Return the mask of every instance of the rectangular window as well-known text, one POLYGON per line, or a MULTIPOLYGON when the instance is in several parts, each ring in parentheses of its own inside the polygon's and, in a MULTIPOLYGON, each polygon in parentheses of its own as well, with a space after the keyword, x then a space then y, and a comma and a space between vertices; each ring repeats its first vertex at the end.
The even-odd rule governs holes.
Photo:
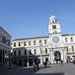
POLYGON ((34 49, 34 53, 36 56, 36 49, 34 49))
POLYGON ((55 29, 56 29, 56 25, 53 25, 52 28, 55 29))
POLYGON ((16 56, 16 51, 14 51, 14 55, 16 56))
POLYGON ((54 24, 55 22, 53 19, 52 23, 54 24))
POLYGON ((71 36, 70 40, 71 38, 71 42, 73 42, 73 38, 71 36))
POLYGON ((20 42, 19 41, 18 46, 21 46, 20 42))
POLYGON ((65 38, 65 42, 68 42, 67 38, 65 38))
POLYGON ((19 49, 19 55, 21 55, 21 51, 19 49))
POLYGON ((36 45, 36 41, 33 41, 33 44, 36 45))
POLYGON ((6 45, 10 46, 11 42, 10 44, 10 40, 8 40, 8 44, 6 45))
POLYGON ((71 46, 73 53, 74 51, 74 46, 71 46))
POLYGON ((66 51, 68 52, 68 47, 66 47, 66 51))
POLYGON ((44 44, 47 44, 47 40, 44 40, 44 44))
POLYGON ((2 61, 2 57, 1 59, 2 55, 2 49, 0 49, 0 62, 2 61))
POLYGON ((47 48, 45 48, 45 54, 49 53, 47 52, 47 48))
POLYGON ((14 43, 14 47, 16 47, 16 43, 14 43))
POLYGON ((29 55, 31 55, 32 54, 30 49, 29 51, 29 55))
POLYGON ((39 40, 39 43, 41 43, 41 40, 39 40))
POLYGON ((26 50, 24 50, 24 55, 26 55, 26 50))
POLYGON ((42 52, 42 48, 40 48, 40 54, 44 53, 42 52))
POLYGON ((42 46, 42 42, 43 41, 39 40, 39 45, 42 46))
POLYGON ((31 41, 29 41, 29 47, 31 45, 31 41))
POLYGON ((4 36, 2 36, 2 43, 6 44, 6 37, 4 36))
POLYGON ((24 46, 26 46, 26 42, 24 42, 24 46))

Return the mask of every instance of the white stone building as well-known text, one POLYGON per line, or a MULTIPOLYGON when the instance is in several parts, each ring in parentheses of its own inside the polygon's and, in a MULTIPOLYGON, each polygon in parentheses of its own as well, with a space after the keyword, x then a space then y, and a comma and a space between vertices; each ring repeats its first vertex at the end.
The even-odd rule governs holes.
POLYGON ((0 64, 8 63, 7 62, 7 61, 9 58, 9 54, 11 50, 11 35, 7 32, 0 26, 0 64))
POLYGON ((62 34, 61 31, 61 26, 58 20, 55 16, 51 16, 49 19, 48 32, 49 30, 48 35, 49 36, 36 37, 28 38, 14 39, 12 42, 13 53, 14 55, 13 54, 14 62, 17 63, 21 63, 18 65, 22 65, 26 66, 28 62, 29 65, 32 65, 34 61, 35 63, 36 59, 35 57, 39 58, 40 60, 41 65, 47 58, 48 62, 52 63, 56 63, 56 61, 57 59, 59 64, 61 60, 65 63, 67 62, 71 62, 71 60, 73 60, 75 56, 75 34, 62 34))

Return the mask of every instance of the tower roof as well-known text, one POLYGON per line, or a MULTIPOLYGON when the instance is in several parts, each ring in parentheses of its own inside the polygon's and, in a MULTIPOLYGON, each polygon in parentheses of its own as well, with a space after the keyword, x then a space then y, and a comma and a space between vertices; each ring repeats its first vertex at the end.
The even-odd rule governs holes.
POLYGON ((57 20, 56 16, 52 16, 48 19, 51 20, 57 20))

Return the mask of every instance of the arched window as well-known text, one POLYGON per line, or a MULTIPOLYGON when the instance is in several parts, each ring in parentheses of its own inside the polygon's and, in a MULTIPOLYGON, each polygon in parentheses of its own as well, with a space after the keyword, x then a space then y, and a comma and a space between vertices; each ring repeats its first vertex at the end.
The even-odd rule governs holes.
POLYGON ((21 43, 19 41, 18 46, 21 46, 21 43))
POLYGON ((56 29, 56 25, 52 25, 52 28, 55 29, 56 29))

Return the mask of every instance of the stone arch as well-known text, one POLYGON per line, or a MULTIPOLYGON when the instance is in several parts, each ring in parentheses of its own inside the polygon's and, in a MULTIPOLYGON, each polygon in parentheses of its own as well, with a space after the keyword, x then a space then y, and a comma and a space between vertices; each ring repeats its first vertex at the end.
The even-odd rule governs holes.
POLYGON ((71 57, 69 56, 67 56, 67 62, 71 62, 71 57))
POLYGON ((54 54, 54 59, 57 63, 57 61, 61 61, 61 53, 59 51, 55 51, 54 54))

